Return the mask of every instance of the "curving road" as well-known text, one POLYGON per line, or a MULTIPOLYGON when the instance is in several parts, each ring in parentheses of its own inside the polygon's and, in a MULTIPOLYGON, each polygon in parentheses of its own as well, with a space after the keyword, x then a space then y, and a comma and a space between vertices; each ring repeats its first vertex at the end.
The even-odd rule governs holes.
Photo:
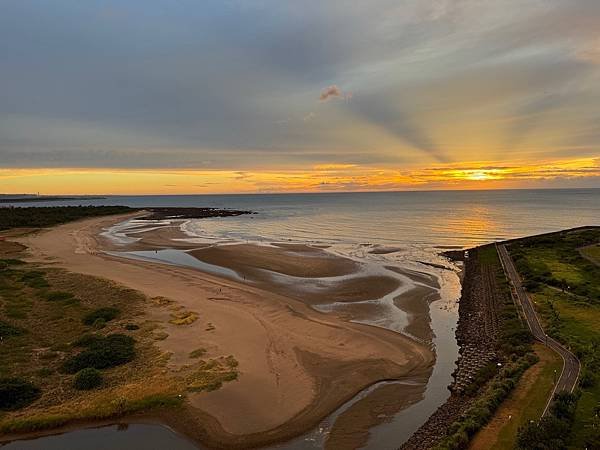
POLYGON ((561 344, 557 341, 545 333, 534 308, 532 301, 523 287, 517 271, 506 247, 503 243, 496 246, 505 273, 512 285, 513 296, 517 300, 521 307, 530 329, 535 338, 560 355, 564 360, 563 368, 547 403, 542 416, 547 414, 548 408, 555 393, 565 391, 572 392, 576 386, 580 371, 581 365, 577 357, 561 344))

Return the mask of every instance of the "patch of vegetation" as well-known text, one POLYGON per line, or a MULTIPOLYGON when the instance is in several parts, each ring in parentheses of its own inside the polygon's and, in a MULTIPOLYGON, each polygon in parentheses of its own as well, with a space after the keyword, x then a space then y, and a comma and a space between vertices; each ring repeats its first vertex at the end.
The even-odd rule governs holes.
POLYGON ((581 253, 586 257, 596 263, 596 264, 600 265, 600 244, 596 244, 591 246, 585 247, 581 249, 581 253))
POLYGON ((89 390, 94 389, 100 386, 103 382, 102 373, 98 370, 94 368, 86 368, 81 370, 76 374, 74 378, 73 385, 76 389, 81 390, 89 390))
POLYGON ((238 364, 233 355, 226 358, 211 359, 207 361, 200 361, 197 368, 187 377, 187 389, 192 392, 209 391, 215 390, 220 388, 224 382, 232 381, 237 379, 238 373, 236 369, 238 364))
POLYGON ((26 272, 21 276, 20 281, 30 287, 40 289, 49 287, 48 281, 44 278, 45 272, 36 270, 26 272))
POLYGON ((532 292, 538 292, 542 290, 544 285, 569 293, 591 304, 600 304, 600 287, 597 282, 600 278, 600 267, 582 256, 579 252, 581 248, 588 247, 600 242, 600 229, 583 229, 585 230, 567 231, 554 234, 523 239, 510 245, 511 255, 521 276, 525 279, 524 286, 532 292))
POLYGON ((562 366, 562 358, 551 350, 540 344, 535 344, 535 353, 541 360, 526 371, 509 397, 498 409, 491 424, 481 431, 481 434, 477 434, 474 441, 474 448, 492 448, 496 450, 513 450, 519 429, 531 421, 539 420, 554 386, 554 381, 562 366))
POLYGON ((112 307, 103 307, 105 308, 100 308, 93 311, 84 316, 83 321, 84 325, 94 325, 97 320, 102 320, 106 323, 118 317, 120 313, 119 309, 112 307))
POLYGON ((206 353, 206 349, 202 348, 199 348, 189 353, 189 357, 193 359, 199 358, 203 357, 206 353))
MULTIPOLYGON (((18 404, 0 412, 0 434, 51 428, 75 420, 106 419, 137 411, 178 406, 184 401, 186 371, 178 375, 164 369, 169 355, 164 355, 152 342, 153 327, 142 326, 136 334, 135 345, 129 336, 123 339, 89 333, 92 329, 83 324, 83 316, 97 308, 119 306, 124 323, 138 321, 146 298, 138 292, 101 279, 18 260, 25 247, 0 239, 0 334, 5 342, 0 347, 0 379, 26 381, 34 384, 20 386, 27 388, 34 386, 32 391, 39 400, 31 402, 26 395, 20 395, 18 404), (67 362, 74 365, 84 361, 86 355, 91 358, 91 364, 100 362, 102 366, 120 363, 106 374, 102 389, 97 391, 77 390, 74 386, 75 376, 65 376, 63 365, 67 362), (64 292, 72 294, 71 298, 50 295, 52 301, 48 301, 47 294, 55 292, 64 292), (127 364, 119 364, 130 359, 127 364), (5 337, 8 330, 10 338, 5 337)), ((6 390, 0 390, 0 402, 7 402, 6 390)), ((3 389, 9 385, 3 381, 3 389)))
POLYGON ((40 389, 31 383, 20 378, 12 377, 10 378, 0 378, 0 410, 7 411, 19 409, 29 405, 39 398, 41 394, 40 389))
POLYGON ((5 338, 15 336, 19 336, 25 333, 25 330, 19 327, 15 326, 12 325, 2 320, 0 320, 0 337, 4 339, 5 338))
POLYGON ((100 407, 74 412, 73 411, 57 414, 47 414, 26 418, 17 418, 5 421, 0 424, 0 433, 10 433, 40 431, 59 427, 82 417, 99 420, 117 417, 135 413, 141 411, 150 411, 154 409, 176 408, 181 406, 183 402, 183 397, 178 394, 166 393, 168 394, 153 394, 133 399, 121 399, 110 402, 107 402, 100 407))
POLYGON ((176 325, 188 325, 194 322, 198 319, 198 314, 194 312, 186 311, 175 313, 171 313, 171 319, 169 322, 176 325))
POLYGON ((18 259, 10 258, 2 258, 4 259, 0 259, 0 263, 3 267, 7 268, 11 266, 18 266, 26 264, 24 261, 18 259))
POLYGON ((138 325, 130 323, 127 323, 124 327, 126 330, 131 331, 138 330, 140 327, 138 325))
POLYGON ((95 334, 84 334, 74 341, 72 342, 72 346, 77 347, 90 347, 99 344, 104 339, 103 336, 95 334))
POLYGON ((581 256, 580 251, 592 248, 600 241, 600 229, 586 229, 558 233, 551 235, 526 239, 521 243, 511 244, 511 253, 517 261, 519 270, 529 290, 533 291, 532 297, 540 314, 547 333, 572 350, 582 363, 578 394, 575 398, 573 419, 559 423, 554 419, 549 419, 529 427, 526 435, 551 434, 551 429, 560 429, 561 440, 556 444, 576 448, 595 448, 588 443, 600 440, 600 421, 598 409, 600 405, 600 308, 600 267, 581 256))
POLYGON ((55 207, 27 207, 5 208, 0 216, 0 230, 19 227, 37 228, 42 227, 47 227, 72 221, 84 218, 127 213, 136 210, 131 208, 123 206, 57 206, 55 207))
POLYGON ((448 436, 437 445, 435 450, 455 450, 467 448, 470 439, 484 426, 488 423, 501 403, 508 397, 518 382, 522 375, 529 367, 537 362, 537 357, 532 354, 527 354, 526 356, 519 358, 516 362, 507 364, 493 380, 489 384, 482 395, 463 413, 460 419, 451 425, 448 436))
POLYGON ((154 333, 153 338, 154 340, 161 341, 167 339, 169 336, 169 334, 163 331, 159 331, 154 333))
POLYGON ((567 448, 571 431, 577 403, 577 395, 565 392, 561 392, 555 396, 549 411, 549 415, 542 418, 536 422, 531 422, 520 429, 517 438, 517 449, 522 450, 555 449, 562 449, 567 448))
POLYGON ((44 378, 50 376, 54 373, 54 370, 51 369, 47 367, 43 367, 45 368, 38 369, 35 373, 37 377, 44 378))
POLYGON ((87 349, 74 356, 67 359, 63 365, 63 370, 69 373, 75 373, 86 368, 104 369, 121 365, 131 361, 135 356, 134 339, 129 336, 118 334, 112 334, 105 337, 89 341, 86 345, 87 349))
POLYGON ((68 292, 60 291, 52 291, 44 294, 44 297, 49 301, 55 301, 55 302, 72 300, 74 297, 74 295, 68 292))

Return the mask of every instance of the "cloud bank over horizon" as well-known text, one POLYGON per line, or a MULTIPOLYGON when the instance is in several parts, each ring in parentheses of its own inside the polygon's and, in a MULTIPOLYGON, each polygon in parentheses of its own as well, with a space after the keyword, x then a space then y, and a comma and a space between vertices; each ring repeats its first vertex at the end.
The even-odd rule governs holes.
MULTIPOLYGON (((387 171, 488 162, 505 166, 516 160, 525 168, 538 161, 588 160, 600 156, 600 3, 596 0, 568 0, 483 2, 479 0, 328 1, 286 2, 266 0, 191 1, 76 1, 6 0, 0 16, 0 170, 85 168, 90 169, 287 172, 324 165, 351 165, 363 171, 387 171)), ((586 185, 599 185, 597 172, 576 176, 586 185)))

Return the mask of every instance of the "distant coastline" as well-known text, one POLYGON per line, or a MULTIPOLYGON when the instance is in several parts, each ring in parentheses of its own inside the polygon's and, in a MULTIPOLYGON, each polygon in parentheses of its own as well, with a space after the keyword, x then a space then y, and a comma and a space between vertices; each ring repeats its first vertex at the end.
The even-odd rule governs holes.
POLYGON ((37 195, 25 196, 27 195, 20 196, 0 195, 0 203, 18 203, 41 202, 64 201, 91 200, 102 200, 108 198, 101 196, 35 196, 37 195))

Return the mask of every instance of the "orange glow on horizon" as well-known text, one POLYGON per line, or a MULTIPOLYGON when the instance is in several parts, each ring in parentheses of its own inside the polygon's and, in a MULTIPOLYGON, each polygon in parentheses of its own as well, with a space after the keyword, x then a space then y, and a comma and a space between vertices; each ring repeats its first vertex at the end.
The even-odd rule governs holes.
POLYGON ((548 161, 535 164, 524 162, 509 164, 486 162, 441 165, 434 167, 419 167, 402 169, 330 163, 300 169, 264 170, 200 170, 166 169, 143 170, 135 169, 56 169, 42 168, 0 169, 0 193, 15 194, 39 192, 46 195, 69 194, 198 194, 286 192, 380 191, 399 190, 464 189, 492 189, 537 187, 540 183, 556 180, 587 181, 591 179, 600 181, 600 157, 585 159, 548 161))

